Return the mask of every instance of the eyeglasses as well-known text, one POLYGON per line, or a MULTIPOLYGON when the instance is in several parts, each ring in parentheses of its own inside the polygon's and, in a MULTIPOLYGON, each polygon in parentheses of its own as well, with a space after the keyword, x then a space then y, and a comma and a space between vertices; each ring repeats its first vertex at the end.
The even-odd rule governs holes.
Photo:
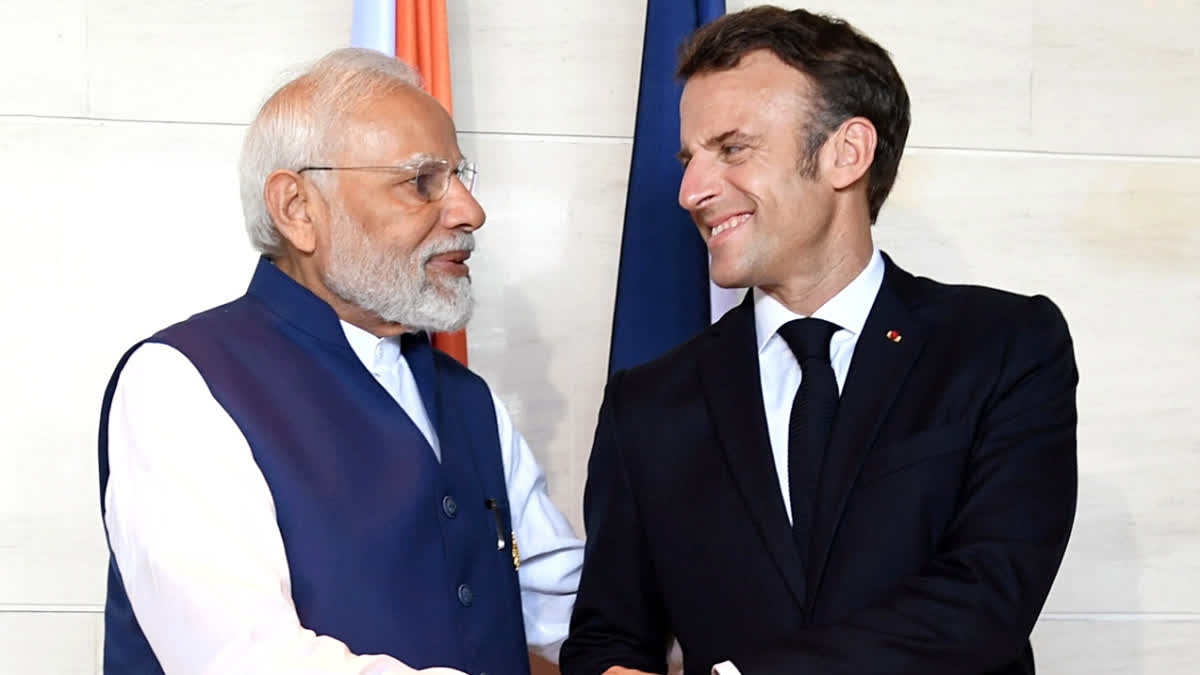
POLYGON ((414 186, 417 195, 422 201, 433 202, 442 199, 448 191, 451 178, 456 177, 470 193, 473 189, 478 172, 474 163, 464 158, 455 163, 444 159, 422 158, 397 166, 311 166, 298 169, 298 173, 309 171, 381 171, 412 175, 406 181, 414 186))

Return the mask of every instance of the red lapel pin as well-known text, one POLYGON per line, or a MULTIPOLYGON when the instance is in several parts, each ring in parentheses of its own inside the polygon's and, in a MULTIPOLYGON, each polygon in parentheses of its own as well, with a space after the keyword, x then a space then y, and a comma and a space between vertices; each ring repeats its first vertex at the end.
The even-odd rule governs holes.
POLYGON ((898 332, 894 330, 891 330, 886 333, 886 337, 893 342, 898 343, 902 341, 902 335, 898 332))

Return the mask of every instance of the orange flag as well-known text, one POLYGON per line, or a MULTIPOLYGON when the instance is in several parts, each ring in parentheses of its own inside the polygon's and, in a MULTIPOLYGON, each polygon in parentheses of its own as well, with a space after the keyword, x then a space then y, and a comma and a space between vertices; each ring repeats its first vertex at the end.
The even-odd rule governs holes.
MULTIPOLYGON (((395 56, 418 69, 424 80, 426 90, 444 106, 448 112, 453 113, 452 101, 446 8, 445 0, 396 0, 395 56)), ((467 343, 465 330, 452 333, 438 333, 433 336, 433 342, 436 347, 449 354, 465 365, 467 361, 467 343)))

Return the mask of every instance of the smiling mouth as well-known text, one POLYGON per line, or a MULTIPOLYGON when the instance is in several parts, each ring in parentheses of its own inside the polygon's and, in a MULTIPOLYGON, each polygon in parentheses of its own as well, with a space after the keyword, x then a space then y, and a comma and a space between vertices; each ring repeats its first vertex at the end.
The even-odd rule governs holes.
POLYGON ((729 217, 711 229, 710 234, 710 238, 714 238, 719 235, 734 229, 747 222, 750 218, 752 214, 748 213, 744 213, 729 217))

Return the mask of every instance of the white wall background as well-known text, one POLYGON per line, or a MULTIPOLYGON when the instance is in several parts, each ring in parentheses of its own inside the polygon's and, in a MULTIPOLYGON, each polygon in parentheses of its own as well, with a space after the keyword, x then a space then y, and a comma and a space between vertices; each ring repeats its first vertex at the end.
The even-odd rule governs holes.
MULTIPOLYGON (((1194 425, 1200 402, 1200 60, 1200 3, 1193 0, 891 0, 820 0, 806 6, 845 15, 892 50, 914 98, 914 125, 900 181, 876 231, 881 243, 903 265, 930 276, 1047 293, 1062 306, 1073 328, 1081 370, 1080 503, 1075 536, 1035 639, 1041 673, 1192 674, 1200 657, 1200 435, 1194 425)), ((242 127, 283 70, 348 42, 351 0, 284 1, 0 0, 0 198, 4 252, 0 280, 0 675, 98 673, 105 556, 96 487, 95 435, 100 394, 123 348, 167 323, 241 294, 254 261, 240 227, 235 165, 242 127)), ((464 150, 482 164, 478 194, 490 215, 473 266, 481 307, 470 333, 472 363, 501 392, 547 468, 556 500, 579 527, 586 459, 603 382, 639 66, 644 0, 450 0, 455 104, 464 150)))

